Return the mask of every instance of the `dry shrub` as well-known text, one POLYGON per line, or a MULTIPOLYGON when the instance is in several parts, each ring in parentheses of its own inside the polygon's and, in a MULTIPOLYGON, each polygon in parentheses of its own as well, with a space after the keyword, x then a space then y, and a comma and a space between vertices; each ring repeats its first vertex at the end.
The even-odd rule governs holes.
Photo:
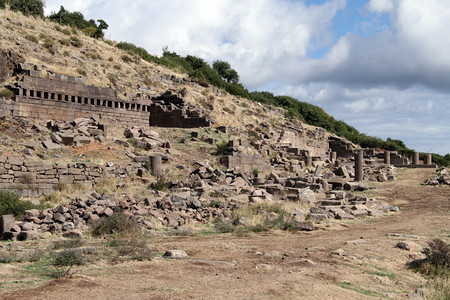
POLYGON ((138 224, 132 219, 126 216, 121 212, 116 212, 109 217, 102 218, 94 222, 91 227, 92 229, 92 235, 97 236, 101 236, 113 234, 120 236, 137 236, 141 234, 141 230, 138 224))

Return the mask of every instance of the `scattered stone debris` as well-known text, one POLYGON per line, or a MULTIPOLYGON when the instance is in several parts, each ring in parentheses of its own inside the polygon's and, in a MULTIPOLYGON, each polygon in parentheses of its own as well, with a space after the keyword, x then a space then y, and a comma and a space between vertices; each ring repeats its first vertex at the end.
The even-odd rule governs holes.
POLYGON ((444 168, 440 168, 436 170, 436 175, 431 178, 425 180, 424 185, 428 185, 435 186, 445 185, 450 186, 450 174, 448 170, 444 168))

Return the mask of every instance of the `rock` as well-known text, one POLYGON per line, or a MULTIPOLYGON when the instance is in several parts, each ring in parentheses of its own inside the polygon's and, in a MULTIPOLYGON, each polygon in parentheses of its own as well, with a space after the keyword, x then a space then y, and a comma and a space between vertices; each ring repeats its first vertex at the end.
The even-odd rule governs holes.
POLYGON ((19 233, 17 237, 17 240, 21 241, 36 240, 39 238, 39 233, 35 231, 23 231, 19 233))
POLYGON ((176 258, 185 258, 189 257, 187 253, 183 250, 168 250, 164 253, 163 257, 176 258))
POLYGON ((2 239, 5 232, 9 232, 11 229, 15 224, 15 219, 13 215, 4 215, 0 216, 0 239, 2 239))
POLYGON ((70 238, 82 238, 82 234, 80 230, 76 229, 72 229, 72 230, 67 231, 63 233, 63 237, 70 238))
POLYGON ((344 256, 345 252, 342 248, 336 250, 332 252, 331 253, 331 254, 340 256, 344 256))
POLYGON ((406 242, 399 242, 395 245, 397 246, 395 247, 400 249, 409 251, 410 249, 410 245, 406 242))
POLYGON ((234 219, 233 225, 238 226, 247 226, 248 222, 248 219, 244 217, 241 217, 239 218, 235 220, 234 219))
POLYGON ((303 222, 298 222, 296 223, 296 227, 298 230, 305 231, 314 231, 315 229, 313 223, 310 221, 307 221, 303 222))
POLYGON ((27 220, 33 220, 38 217, 40 213, 39 210, 35 209, 31 209, 29 210, 25 210, 24 215, 24 219, 27 220))
POLYGON ((366 240, 362 239, 359 239, 355 240, 347 241, 343 244, 350 245, 358 245, 366 243, 366 240))
POLYGON ((33 223, 29 222, 25 222, 20 225, 21 231, 30 231, 34 230, 34 228, 33 223))

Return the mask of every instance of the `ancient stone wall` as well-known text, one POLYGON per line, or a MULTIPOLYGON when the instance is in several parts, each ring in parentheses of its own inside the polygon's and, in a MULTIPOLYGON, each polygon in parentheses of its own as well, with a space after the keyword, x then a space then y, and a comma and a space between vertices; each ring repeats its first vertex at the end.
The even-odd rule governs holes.
POLYGON ((18 191, 25 197, 36 197, 53 193, 55 191, 54 187, 58 184, 79 184, 86 185, 90 187, 96 184, 103 177, 113 178, 129 176, 137 173, 137 170, 142 167, 142 163, 134 163, 123 166, 115 165, 100 165, 88 162, 82 163, 49 163, 41 161, 33 161, 27 160, 21 157, 6 157, 0 156, 0 188, 6 188, 18 191))
MULTIPOLYGON (((326 158, 328 150, 328 140, 321 136, 304 136, 300 130, 296 129, 285 129, 280 136, 278 143, 281 147, 285 147, 288 153, 295 155, 311 156, 315 157, 326 158)), ((325 131, 323 129, 323 134, 325 131)))
POLYGON ((254 170, 262 171, 266 171, 270 169, 270 164, 264 160, 260 154, 247 154, 235 152, 234 151, 233 155, 223 157, 221 161, 227 168, 232 169, 238 169, 246 173, 250 173, 254 170))
POLYGON ((150 126, 186 128, 211 127, 211 122, 206 117, 204 111, 198 107, 186 102, 176 94, 169 91, 159 97, 152 99, 154 103, 150 107, 150 126))
POLYGON ((87 85, 79 78, 61 75, 49 74, 49 78, 43 78, 40 71, 36 71, 30 70, 30 75, 25 75, 22 80, 17 83, 15 100, 8 105, 3 104, 2 111, 4 115, 18 116, 31 119, 46 120, 51 119, 65 121, 69 121, 77 118, 95 116, 109 117, 129 125, 144 126, 149 126, 150 106, 142 103, 119 100, 114 97, 114 93, 112 89, 92 86, 87 85))

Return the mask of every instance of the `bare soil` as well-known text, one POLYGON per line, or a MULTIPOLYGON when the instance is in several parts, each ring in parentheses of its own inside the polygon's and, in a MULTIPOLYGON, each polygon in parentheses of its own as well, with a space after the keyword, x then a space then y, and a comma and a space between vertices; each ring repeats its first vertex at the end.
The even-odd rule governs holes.
MULTIPOLYGON (((408 299, 407 295, 424 285, 426 281, 422 276, 407 268, 406 263, 421 257, 421 250, 432 238, 440 238, 448 242, 450 238, 450 188, 421 186, 421 182, 432 175, 434 170, 398 170, 398 179, 391 182, 379 183, 376 190, 369 192, 368 196, 382 199, 401 208, 401 212, 377 218, 369 218, 352 221, 328 221, 319 225, 322 229, 309 233, 293 233, 277 231, 261 234, 249 234, 241 236, 227 234, 187 237, 152 237, 149 241, 155 252, 163 252, 169 249, 183 249, 191 256, 187 259, 167 259, 159 257, 143 262, 126 262, 113 265, 101 261, 78 269, 72 278, 31 283, 23 289, 0 288, 0 299, 12 299, 385 299, 408 299), (411 250, 407 251, 395 247, 398 241, 410 242, 411 250)), ((20 266, 0 265, 0 279, 19 272, 20 266)), ((27 280, 23 276, 17 280, 27 280)))

